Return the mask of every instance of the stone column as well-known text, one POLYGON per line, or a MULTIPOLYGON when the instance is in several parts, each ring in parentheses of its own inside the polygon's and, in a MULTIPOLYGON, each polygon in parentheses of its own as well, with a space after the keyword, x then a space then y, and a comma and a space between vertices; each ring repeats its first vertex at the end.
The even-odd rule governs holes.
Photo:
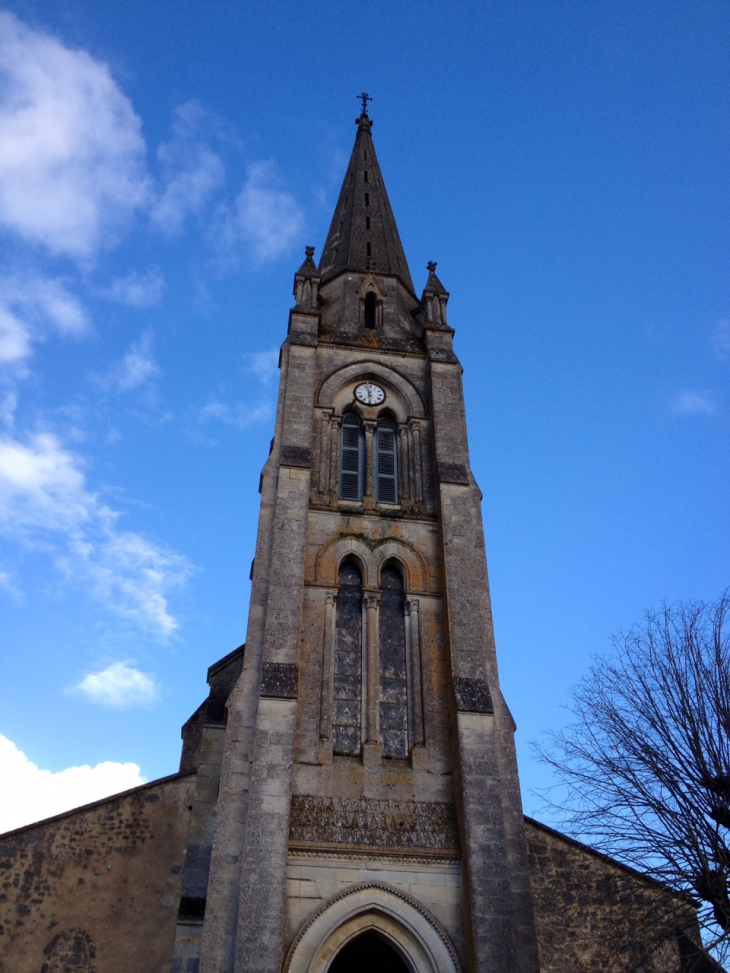
POLYGON ((407 599, 405 605, 410 666, 412 734, 412 746, 423 746, 425 742, 423 715, 421 672, 421 655, 419 605, 418 599, 407 599))
POLYGON ((379 735, 379 615, 380 595, 375 593, 367 593, 364 597, 366 612, 367 634, 367 728, 365 748, 374 745, 379 748, 380 744, 379 735))
POLYGON ((399 425, 398 429, 398 433, 400 448, 399 452, 398 463, 400 486, 400 498, 403 500, 408 500, 411 494, 410 485, 410 463, 408 443, 408 428, 404 425, 399 425))
POLYGON ((374 500, 374 439, 376 428, 376 422, 373 420, 363 420, 363 426, 365 434, 366 446, 366 462, 365 499, 374 500))
POLYGON ((340 429, 341 431, 342 416, 332 415, 329 425, 330 451, 329 482, 329 494, 332 502, 336 502, 339 495, 340 429))
POLYGON ((417 421, 411 421, 410 425, 412 440, 412 465, 414 486, 413 499, 417 502, 423 502, 422 455, 420 433, 420 423, 417 421))
POLYGON ((333 678, 334 666, 335 638, 335 615, 336 593, 328 590, 325 599, 321 692, 320 719, 320 741, 331 741, 332 737, 333 678))
POLYGON ((319 493, 325 496, 329 493, 330 485, 330 427, 331 413, 323 412, 321 416, 320 429, 320 448, 319 471, 319 493))

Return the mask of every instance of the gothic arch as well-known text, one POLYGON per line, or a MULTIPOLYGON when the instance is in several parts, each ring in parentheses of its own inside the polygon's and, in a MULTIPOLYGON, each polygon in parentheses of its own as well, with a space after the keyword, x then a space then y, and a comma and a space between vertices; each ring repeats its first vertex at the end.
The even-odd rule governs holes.
POLYGON ((361 567, 363 575, 363 585, 367 587, 375 584, 377 573, 376 563, 370 547, 358 538, 350 536, 340 536, 331 540, 318 551, 316 565, 316 581, 331 585, 337 585, 339 567, 346 557, 353 555, 361 567))
POLYGON ((334 408, 338 392, 345 386, 358 380, 372 379, 382 384, 393 396, 396 400, 401 399, 407 415, 400 416, 401 420, 413 416, 426 417, 426 408, 423 398, 412 382, 395 370, 375 361, 363 360, 337 369, 325 378, 319 387, 316 398, 316 405, 322 408, 334 408))
POLYGON ((321 547, 317 554, 315 572, 316 582, 334 586, 337 582, 339 566, 347 555, 354 555, 363 566, 363 582, 365 587, 378 587, 381 564, 392 557, 403 565, 406 590, 414 593, 418 592, 425 593, 430 589, 428 568, 424 556, 413 546, 399 538, 387 538, 370 545, 358 536, 337 536, 321 547))
POLYGON ((301 927, 288 952, 284 966, 284 973, 325 973, 339 950, 363 932, 375 931, 392 944, 415 973, 461 973, 456 953, 446 933, 432 914, 423 905, 406 893, 384 883, 373 882, 355 885, 333 896, 309 917, 301 927))

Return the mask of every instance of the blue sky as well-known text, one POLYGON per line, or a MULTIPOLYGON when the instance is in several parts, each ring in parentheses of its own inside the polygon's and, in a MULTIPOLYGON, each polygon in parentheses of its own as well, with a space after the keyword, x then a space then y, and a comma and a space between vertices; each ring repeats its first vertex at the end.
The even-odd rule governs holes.
POLYGON ((530 791, 548 778, 529 756, 527 742, 564 721, 568 691, 615 632, 664 599, 714 598, 728 585, 729 249, 730 7, 724 0, 642 2, 380 2, 307 6, 293 2, 35 0, 5 3, 0 20, 0 607, 3 671, 0 696, 0 772, 28 795, 5 827, 177 769, 180 726, 205 695, 205 669, 244 639, 258 503, 257 485, 273 428, 277 349, 285 334, 293 276, 307 244, 322 246, 355 133, 356 93, 369 90, 376 146, 417 289, 425 284, 427 260, 437 260, 463 365, 473 468, 481 487, 502 683, 515 717, 526 809, 539 808, 530 791))

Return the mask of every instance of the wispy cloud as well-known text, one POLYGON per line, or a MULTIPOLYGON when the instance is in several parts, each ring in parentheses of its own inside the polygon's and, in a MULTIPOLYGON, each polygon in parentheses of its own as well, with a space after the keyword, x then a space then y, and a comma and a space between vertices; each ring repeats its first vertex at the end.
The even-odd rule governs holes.
POLYGON ((0 589, 17 601, 21 600, 23 596, 22 590, 20 588, 14 581, 10 572, 0 569, 0 589))
POLYGON ((116 231, 148 196, 144 160, 145 149, 140 120, 112 77, 107 66, 82 50, 72 50, 50 34, 31 29, 9 12, 0 13, 0 72, 3 78, 0 100, 0 224, 26 241, 43 246, 53 253, 84 259, 92 258, 100 247, 113 240, 116 231))
POLYGON ((89 316, 78 299, 69 289, 65 280, 58 278, 50 278, 32 274, 0 277, 0 363, 13 365, 22 362, 31 355, 33 342, 42 338, 49 326, 64 334, 77 336, 89 329, 89 316))
POLYGON ((120 515, 88 489, 80 458, 64 448, 56 437, 47 433, 39 433, 22 442, 7 435, 0 438, 0 533, 11 539, 50 550, 58 567, 70 581, 85 583, 94 598, 107 609, 142 629, 160 637, 170 636, 179 627, 168 603, 169 592, 185 584, 193 568, 184 556, 152 542, 139 533, 120 530, 118 523, 120 515))
POLYGON ((236 201, 235 215, 230 224, 231 237, 229 241, 234 246, 239 238, 247 245, 258 260, 265 261, 276 259, 286 251, 303 229, 303 217, 301 209, 292 195, 281 188, 276 164, 271 161, 258 161, 248 165, 246 182, 236 201))
POLYGON ((678 414, 714 416, 720 411, 715 394, 710 390, 698 391, 684 390, 677 393, 671 404, 673 411, 678 414))
POLYGON ((145 783, 137 764, 106 761, 93 766, 85 765, 72 767, 56 772, 40 769, 7 737, 0 735, 0 778, 7 793, 13 794, 13 801, 0 801, 0 832, 4 832, 106 797, 145 783))
POLYGON ((713 348, 718 357, 725 360, 730 358, 730 319, 721 319, 714 324, 711 341, 713 348))
POLYGON ((200 135, 206 119, 205 112, 194 100, 177 108, 172 140, 160 146, 157 153, 165 178, 165 186, 151 210, 151 221, 168 236, 181 232, 187 216, 200 214, 211 198, 215 190, 223 184, 225 175, 223 163, 218 155, 214 153, 200 135))
POLYGON ((279 349, 275 348, 268 351, 249 353, 246 356, 246 367, 248 371, 255 375, 263 385, 268 385, 278 372, 279 349))
POLYGON ((197 416, 199 423, 219 422, 240 429, 245 429, 271 418, 273 411, 271 403, 265 402, 252 405, 245 403, 228 404, 216 399, 211 399, 208 404, 200 409, 197 416))
POLYGON ((126 708, 139 705, 148 705, 154 703, 158 696, 158 691, 154 678, 150 674, 142 672, 131 663, 125 662, 117 662, 96 673, 87 674, 72 690, 84 695, 93 702, 113 708, 126 708))
POLYGON ((125 277, 115 278, 108 289, 102 291, 102 295, 118 303, 138 308, 154 306, 159 303, 166 286, 164 278, 158 267, 152 267, 143 274, 133 271, 125 277))
POLYGON ((112 385, 117 391, 124 392, 135 390, 159 374, 159 368, 154 359, 151 334, 147 332, 133 344, 120 363, 102 380, 104 385, 112 385))

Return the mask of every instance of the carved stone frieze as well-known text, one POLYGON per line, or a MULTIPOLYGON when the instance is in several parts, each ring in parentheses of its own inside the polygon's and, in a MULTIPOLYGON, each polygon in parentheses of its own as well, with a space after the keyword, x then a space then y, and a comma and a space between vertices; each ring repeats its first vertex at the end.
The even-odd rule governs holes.
POLYGON ((457 709, 461 712, 493 713, 494 709, 487 683, 481 679, 457 677, 453 680, 457 705, 457 709))
POLYGON ((290 841, 294 843, 361 846, 402 849, 411 848, 453 852, 459 848, 454 807, 450 803, 384 800, 361 798, 320 797, 311 795, 294 795, 292 799, 290 825, 290 841))
POLYGON ((298 665, 291 663, 263 663, 262 670, 260 697, 296 699, 298 687, 298 665))

